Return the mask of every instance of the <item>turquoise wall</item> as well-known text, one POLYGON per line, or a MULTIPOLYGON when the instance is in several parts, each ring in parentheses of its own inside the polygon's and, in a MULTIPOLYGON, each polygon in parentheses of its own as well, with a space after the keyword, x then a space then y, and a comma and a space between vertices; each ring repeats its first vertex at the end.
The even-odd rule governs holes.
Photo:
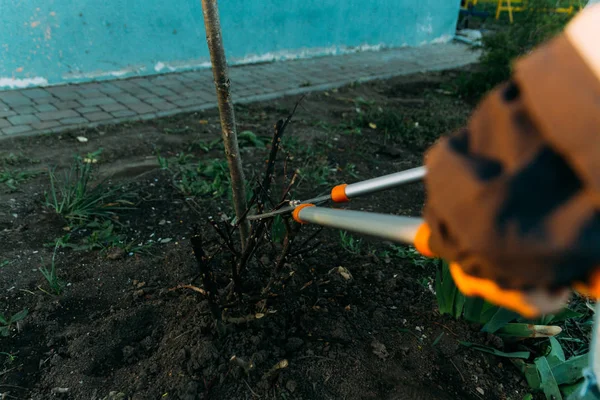
MULTIPOLYGON (((150 74, 204 67, 209 63, 200 0, 0 0, 0 89, 54 84, 150 74)), ((229 61, 234 64, 311 56, 382 47, 412 46, 449 40, 453 36, 461 0, 220 0, 220 8, 224 40, 229 61)))

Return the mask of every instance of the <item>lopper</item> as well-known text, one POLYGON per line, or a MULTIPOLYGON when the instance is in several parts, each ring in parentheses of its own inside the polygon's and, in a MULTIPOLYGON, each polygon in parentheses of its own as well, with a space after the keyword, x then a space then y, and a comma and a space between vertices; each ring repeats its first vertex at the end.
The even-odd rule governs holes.
POLYGON ((426 174, 426 168, 423 166, 407 170, 350 184, 341 184, 334 187, 328 195, 321 196, 302 201, 291 201, 289 206, 267 213, 249 216, 249 220, 265 219, 280 215, 291 213, 295 221, 304 224, 310 223, 333 228, 351 231, 405 244, 413 244, 419 252, 428 257, 434 256, 428 248, 429 230, 422 218, 398 216, 366 212, 319 207, 316 205, 331 201, 338 203, 345 203, 351 199, 397 187, 422 180, 426 174))
MULTIPOLYGON (((258 220, 291 213, 295 221, 302 224, 312 224, 364 234, 400 243, 413 245, 419 253, 427 257, 436 257, 428 245, 431 233, 423 218, 390 215, 386 214, 320 207, 316 205, 332 201, 336 203, 345 203, 354 198, 379 192, 422 180, 426 176, 427 168, 423 166, 350 184, 336 185, 329 194, 302 201, 290 201, 290 205, 277 210, 247 217, 251 220, 258 220)), ((503 290, 491 281, 467 276, 457 264, 451 262, 449 268, 458 287, 466 296, 481 296, 495 304, 516 310, 524 316, 532 318, 540 314, 536 309, 532 308, 527 294, 516 290, 503 290)), ((596 377, 600 375, 600 347, 597 342, 600 338, 600 303, 598 303, 589 356, 588 367, 583 372, 586 381, 581 387, 577 399, 600 398, 600 386, 596 377)))

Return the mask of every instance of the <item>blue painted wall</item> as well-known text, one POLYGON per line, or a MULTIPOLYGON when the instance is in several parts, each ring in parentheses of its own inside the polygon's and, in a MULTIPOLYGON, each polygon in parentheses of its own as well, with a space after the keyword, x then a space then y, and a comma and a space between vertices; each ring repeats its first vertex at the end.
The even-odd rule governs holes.
MULTIPOLYGON (((200 0, 0 0, 0 89, 103 79, 167 72, 209 66, 209 56, 206 44, 200 0)), ((220 0, 220 8, 224 40, 228 58, 231 64, 339 53, 364 48, 411 46, 450 40, 454 33, 460 0, 220 0)))

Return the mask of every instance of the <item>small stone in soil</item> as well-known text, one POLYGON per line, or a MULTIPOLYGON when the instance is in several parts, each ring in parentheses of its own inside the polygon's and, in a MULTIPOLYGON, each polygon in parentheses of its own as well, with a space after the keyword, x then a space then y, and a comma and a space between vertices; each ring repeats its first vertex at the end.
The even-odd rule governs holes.
POLYGON ((371 346, 373 349, 373 354, 377 355, 380 358, 384 360, 385 359, 389 356, 389 354, 387 350, 385 345, 380 342, 376 339, 374 339, 371 344, 371 346))
POLYGON ((303 346, 304 342, 303 340, 297 337, 292 337, 288 339, 286 346, 286 350, 292 352, 297 350, 303 346))
POLYGON ((292 393, 294 393, 297 387, 297 383, 293 380, 288 380, 286 384, 286 389, 292 393))

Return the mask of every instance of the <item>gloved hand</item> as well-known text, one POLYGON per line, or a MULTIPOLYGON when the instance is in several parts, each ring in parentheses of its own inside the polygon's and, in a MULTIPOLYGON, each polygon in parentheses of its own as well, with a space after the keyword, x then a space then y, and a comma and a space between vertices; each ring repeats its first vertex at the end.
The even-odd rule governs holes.
POLYGON ((600 37, 600 5, 585 11, 570 24, 564 33, 517 62, 511 80, 492 91, 481 103, 466 128, 436 143, 427 153, 425 161, 428 172, 425 182, 428 196, 424 213, 430 232, 429 247, 434 254, 452 262, 451 271, 458 287, 464 294, 481 296, 496 304, 515 310, 528 317, 559 310, 567 302, 570 288, 574 286, 594 296, 600 296, 600 282, 598 270, 600 263, 600 99, 600 49, 594 38, 600 37))

